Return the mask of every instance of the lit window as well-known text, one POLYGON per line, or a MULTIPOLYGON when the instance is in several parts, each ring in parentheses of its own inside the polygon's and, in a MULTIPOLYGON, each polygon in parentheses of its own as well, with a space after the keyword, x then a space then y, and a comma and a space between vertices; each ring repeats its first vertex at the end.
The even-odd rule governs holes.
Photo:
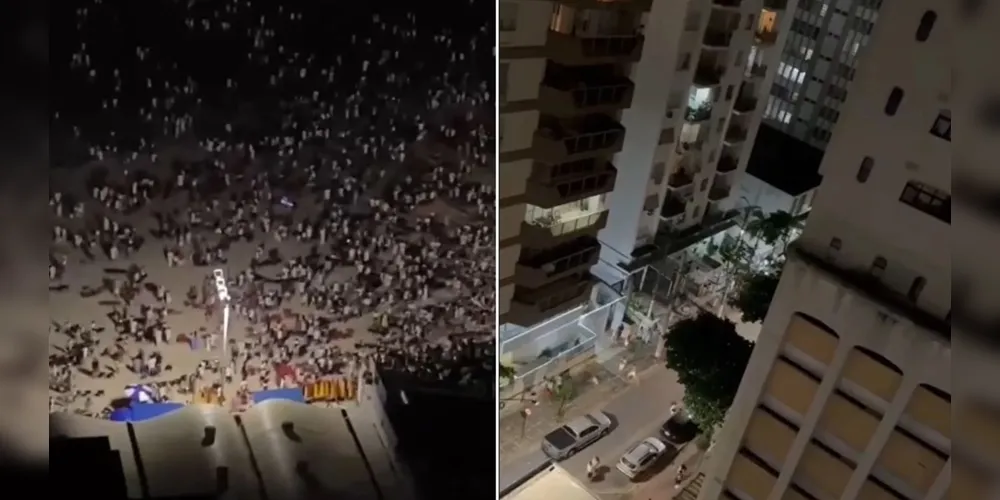
MULTIPOLYGON (((806 75, 805 71, 800 71, 796 80, 797 83, 800 84, 804 83, 804 79, 806 75)), ((795 99, 794 96, 793 99, 795 99)))
POLYGON ((819 15, 820 17, 824 17, 826 14, 828 10, 828 5, 824 3, 824 4, 821 5, 821 7, 819 15))

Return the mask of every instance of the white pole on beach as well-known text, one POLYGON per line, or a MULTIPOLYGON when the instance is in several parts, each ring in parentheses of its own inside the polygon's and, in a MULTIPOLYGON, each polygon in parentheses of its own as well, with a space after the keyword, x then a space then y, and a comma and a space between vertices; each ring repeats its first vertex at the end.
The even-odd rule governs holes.
POLYGON ((222 327, 222 344, 220 352, 219 366, 220 374, 220 384, 224 394, 226 381, 225 376, 227 365, 228 334, 230 311, 230 298, 227 283, 223 269, 218 268, 213 270, 214 283, 217 291, 217 297, 222 307, 223 316, 222 327))

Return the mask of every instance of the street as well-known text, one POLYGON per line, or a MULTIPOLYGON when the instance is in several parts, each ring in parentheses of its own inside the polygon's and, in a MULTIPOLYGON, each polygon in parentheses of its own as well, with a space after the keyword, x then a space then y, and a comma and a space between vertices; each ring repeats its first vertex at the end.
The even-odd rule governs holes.
MULTIPOLYGON (((659 436, 659 427, 668 417, 671 403, 682 399, 683 389, 677 382, 675 373, 666 369, 662 364, 656 364, 641 374, 639 381, 612 395, 603 406, 594 407, 591 411, 603 411, 611 417, 613 423, 611 432, 575 456, 561 463, 562 467, 589 487, 592 492, 600 496, 612 496, 625 494, 634 490, 651 477, 668 466, 669 458, 655 465, 652 472, 634 483, 616 469, 617 462, 629 447, 647 437, 659 436), (586 463, 595 456, 599 457, 604 467, 604 474, 598 481, 590 482, 586 476, 586 463)), ((540 451, 538 442, 533 444, 524 454, 501 461, 500 482, 501 491, 549 461, 540 451)), ((551 429, 557 428, 559 423, 551 422, 551 429)))

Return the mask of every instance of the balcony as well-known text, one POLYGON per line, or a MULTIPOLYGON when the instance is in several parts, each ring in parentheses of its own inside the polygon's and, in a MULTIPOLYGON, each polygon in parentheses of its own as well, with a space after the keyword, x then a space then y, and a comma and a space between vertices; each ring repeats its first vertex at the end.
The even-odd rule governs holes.
POLYGON ((741 5, 741 0, 712 0, 713 7, 727 9, 740 9, 741 5))
POLYGON ((710 29, 705 32, 703 39, 703 46, 710 49, 724 49, 730 46, 732 39, 732 32, 710 29))
POLYGON ((540 289, 552 283, 575 273, 584 273, 597 263, 600 251, 600 244, 595 237, 581 237, 560 245, 535 252, 526 258, 523 257, 525 250, 522 251, 522 260, 517 264, 514 277, 514 283, 520 287, 530 289, 540 289))
POLYGON ((742 127, 736 126, 730 126, 724 138, 724 142, 731 145, 740 143, 744 142, 747 138, 748 133, 746 129, 742 127))
POLYGON ((757 45, 764 46, 770 46, 775 45, 778 34, 776 30, 770 29, 772 30, 760 30, 756 31, 755 36, 755 41, 757 45))
POLYGON ((719 202, 725 200, 730 196, 731 190, 731 186, 726 185, 718 182, 715 182, 710 190, 709 189, 708 198, 710 202, 719 202))
POLYGON ((661 209, 660 215, 662 219, 671 219, 684 214, 686 210, 686 203, 680 198, 673 196, 668 196, 665 200, 661 209))
POLYGON ((701 222, 694 226, 679 231, 671 230, 662 230, 657 232, 655 240, 658 250, 653 254, 653 258, 674 254, 710 237, 727 230, 735 225, 742 212, 738 210, 731 210, 723 212, 709 209, 705 214, 701 222))
POLYGON ((727 174, 733 172, 737 169, 738 165, 737 160, 733 157, 728 155, 724 155, 720 157, 717 167, 717 173, 722 174, 727 174))
POLYGON ((556 217, 539 218, 522 223, 520 238, 522 246, 532 248, 546 248, 560 245, 580 237, 588 236, 596 238, 598 232, 605 227, 608 219, 608 212, 602 204, 599 210, 566 214, 556 217))
POLYGON ((594 283, 588 272, 581 276, 570 276, 554 282, 541 289, 534 290, 516 289, 507 314, 504 319, 509 322, 517 325, 526 326, 534 325, 583 304, 589 299, 594 283))
POLYGON ((714 65, 703 64, 697 67, 694 75, 693 82, 696 86, 703 87, 709 87, 719 85, 725 72, 720 68, 714 65))
POLYGON ((680 169, 669 176, 668 181, 668 186, 672 189, 680 189, 692 185, 694 180, 692 176, 683 169, 680 169))
POLYGON ((711 117, 712 110, 712 106, 710 103, 695 107, 687 107, 685 114, 685 120, 690 123, 698 123, 707 120, 711 117))
POLYGON ((550 30, 547 41, 546 51, 550 59, 564 65, 571 66, 584 66, 602 64, 615 64, 630 63, 638 61, 642 53, 643 37, 635 31, 618 34, 599 35, 595 36, 580 34, 568 34, 550 30))
POLYGON ((854 269, 839 265, 833 260, 821 257, 797 241, 790 244, 787 252, 791 259, 795 259, 832 278, 841 284, 844 288, 885 308, 892 314, 909 319, 916 325, 950 339, 951 335, 951 322, 926 311, 907 298, 905 294, 892 289, 864 269, 854 269))
POLYGON ((785 10, 787 7, 787 0, 763 0, 763 8, 770 10, 779 11, 785 10))
POLYGON ((767 68, 765 65, 759 64, 753 64, 746 67, 744 73, 745 77, 749 79, 760 79, 766 77, 767 68))
POLYGON ((611 113, 631 106, 634 88, 634 84, 627 78, 617 75, 613 67, 570 67, 550 64, 540 88, 539 96, 540 112, 559 117, 567 117, 592 113, 611 113))
POLYGON ((752 112, 756 108, 757 104, 757 99, 752 97, 739 97, 734 104, 733 108, 733 112, 738 114, 742 114, 752 112))
POLYGON ((593 196, 613 191, 617 174, 615 167, 609 162, 604 162, 602 166, 591 172, 585 172, 571 176, 566 176, 541 180, 541 179, 530 178, 526 184, 525 201, 530 204, 543 208, 553 208, 593 196))
POLYGON ((574 119, 562 120, 543 117, 535 134, 533 147, 535 158, 540 161, 551 164, 559 164, 590 157, 611 156, 621 150, 625 132, 624 127, 615 120, 605 115, 597 114, 574 119))

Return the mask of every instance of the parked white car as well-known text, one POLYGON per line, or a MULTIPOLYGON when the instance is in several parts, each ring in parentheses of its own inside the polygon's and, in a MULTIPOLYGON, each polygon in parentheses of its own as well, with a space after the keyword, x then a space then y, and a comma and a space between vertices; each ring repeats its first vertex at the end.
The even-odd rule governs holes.
POLYGON ((638 443, 625 452, 617 464, 617 468, 628 477, 633 479, 642 472, 648 468, 667 452, 669 446, 659 439, 653 437, 649 437, 638 443))

